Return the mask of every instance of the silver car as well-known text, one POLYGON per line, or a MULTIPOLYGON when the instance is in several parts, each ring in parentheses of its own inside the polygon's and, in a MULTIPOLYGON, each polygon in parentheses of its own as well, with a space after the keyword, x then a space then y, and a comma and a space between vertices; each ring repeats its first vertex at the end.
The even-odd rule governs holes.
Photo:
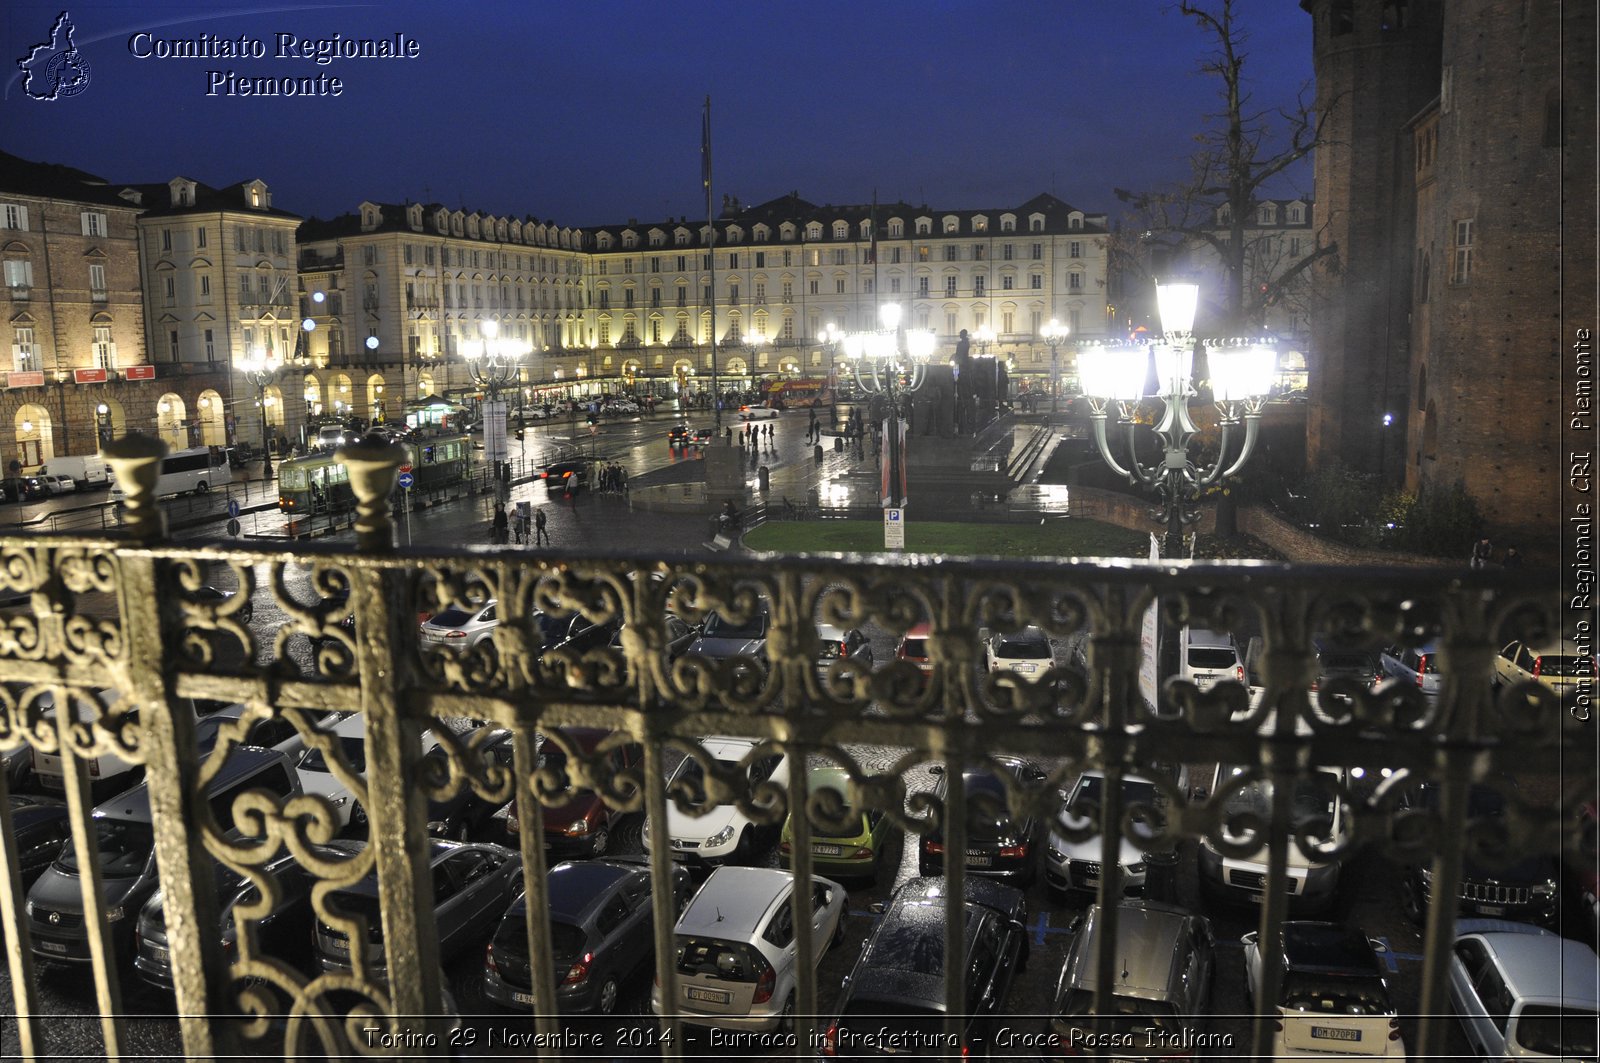
POLYGON ((842 937, 846 890, 833 880, 813 876, 810 888, 810 926, 794 926, 791 897, 797 881, 791 872, 767 868, 722 867, 713 872, 680 917, 675 929, 678 999, 664 1006, 659 985, 652 993, 652 1010, 659 1015, 670 1011, 697 1025, 758 1032, 793 1031, 797 980, 797 932, 810 932, 817 960, 842 937))
POLYGON ((1481 1055, 1496 1059, 1542 1058, 1595 1059, 1597 1049, 1597 1003, 1600 999, 1600 959, 1589 945, 1524 924, 1500 920, 1459 920, 1449 974, 1451 1002, 1470 1044, 1481 1055))
MULTIPOLYGON (((1098 889, 1101 876, 1101 839, 1098 832, 1082 841, 1070 841, 1065 833, 1083 831, 1097 822, 1104 799, 1105 779, 1103 772, 1089 771, 1080 776, 1052 824, 1046 850, 1045 871, 1047 887, 1059 900, 1073 890, 1093 892, 1098 889)), ((1126 776, 1122 784, 1122 806, 1125 814, 1135 807, 1148 810, 1135 818, 1135 824, 1153 838, 1162 824, 1149 818, 1161 814, 1156 810, 1157 790, 1154 783, 1142 777, 1126 776)), ((1123 836, 1119 841, 1119 861, 1123 893, 1140 894, 1145 889, 1147 867, 1143 850, 1123 836)))
POLYGON ((493 630, 499 623, 496 599, 491 599, 476 608, 449 607, 420 624, 420 640, 424 649, 436 647, 461 653, 470 650, 491 637, 493 630))

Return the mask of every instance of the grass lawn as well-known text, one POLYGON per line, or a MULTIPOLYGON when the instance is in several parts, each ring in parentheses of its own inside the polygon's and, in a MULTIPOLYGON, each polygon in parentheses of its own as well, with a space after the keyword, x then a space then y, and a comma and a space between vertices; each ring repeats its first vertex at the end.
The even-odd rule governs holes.
MULTIPOLYGON (((977 556, 1023 557, 1148 557, 1150 536, 1098 521, 1069 518, 1040 523, 996 523, 908 521, 906 532, 906 551, 977 556)), ((879 521, 860 520, 768 522, 744 537, 744 545, 753 550, 781 553, 822 552, 876 552, 884 550, 883 524, 879 521)))

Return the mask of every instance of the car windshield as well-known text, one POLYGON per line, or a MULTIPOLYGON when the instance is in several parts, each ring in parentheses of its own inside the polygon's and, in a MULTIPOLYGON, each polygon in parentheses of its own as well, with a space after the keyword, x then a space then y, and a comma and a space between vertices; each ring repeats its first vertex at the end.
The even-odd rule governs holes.
POLYGON ((921 638, 906 638, 902 645, 902 656, 910 658, 926 658, 928 655, 926 647, 926 640, 921 638))
POLYGON ((1597 1050, 1597 1012, 1581 1008, 1556 1008, 1549 1005, 1525 1005, 1516 1024, 1514 1038, 1517 1043, 1530 1051, 1551 1056, 1594 1058, 1597 1050))
POLYGON ((449 607, 432 617, 429 622, 432 626, 457 628, 462 626, 472 619, 475 613, 469 613, 454 607, 449 607))
MULTIPOLYGON (((364 740, 357 736, 342 736, 338 740, 345 758, 353 772, 363 773, 365 769, 364 740)), ((306 753, 298 768, 303 771, 328 772, 331 771, 321 750, 313 748, 306 753)))
MULTIPOLYGON (((1319 825, 1325 830, 1331 829, 1336 805, 1330 793, 1312 779, 1300 779, 1296 783, 1293 795, 1291 813, 1292 824, 1296 829, 1319 825)), ((1267 819, 1271 813, 1272 787, 1270 782, 1261 780, 1231 793, 1225 803, 1225 810, 1229 817, 1247 812, 1267 819)), ((1337 778, 1329 773, 1319 772, 1323 783, 1337 783, 1337 778)))
POLYGON ((1003 635, 995 644, 994 655, 1000 659, 1049 659, 1052 654, 1047 640, 1032 634, 1003 635))
POLYGON ((1050 1025, 1055 1033, 1070 1037, 1070 1030, 1092 1028, 1096 1021, 1104 1021, 1112 1034, 1128 1048, 1145 1048, 1175 1043, 1181 1036, 1182 1022, 1169 1003, 1121 996, 1111 996, 1104 1017, 1097 1017, 1093 1010, 1094 994, 1086 989, 1073 989, 1068 994, 1050 1025))
POLYGON ((1386 988, 1381 980, 1374 978, 1291 972, 1284 975, 1282 994, 1283 1006, 1294 1010, 1347 1015, 1381 1015, 1392 1011, 1386 988))
POLYGON ((1536 658, 1538 673, 1541 677, 1547 676, 1569 678, 1578 678, 1594 675, 1594 668, 1589 658, 1574 656, 1543 655, 1536 658))
POLYGON ((753 614, 745 622, 737 624, 714 612, 708 615, 702 637, 724 639, 753 639, 765 637, 769 617, 764 613, 753 614))
MULTIPOLYGON (((1061 813, 1061 817, 1064 821, 1068 815, 1085 815, 1089 806, 1099 807, 1103 805, 1105 789, 1104 777, 1084 774, 1079 780, 1061 813)), ((1125 811, 1131 805, 1138 804, 1153 806, 1156 798, 1155 786, 1149 782, 1124 779, 1122 785, 1123 806, 1125 811)))
POLYGON ((1214 647, 1190 647, 1188 655, 1189 664, 1192 668, 1215 669, 1225 669, 1234 667, 1237 663, 1237 657, 1231 649, 1214 647))
POLYGON ((1321 654, 1320 667, 1323 674, 1341 673, 1376 674, 1380 669, 1378 663, 1372 654, 1355 652, 1333 652, 1321 654))
MULTIPOLYGON (((95 842, 102 874, 123 877, 138 874, 145 866, 154 848, 153 826, 148 823, 100 817, 95 820, 95 842)), ((80 872, 75 846, 69 844, 63 847, 56 865, 65 872, 76 875, 80 872)))
MULTIPOLYGON (((699 762, 693 758, 685 758, 674 772, 670 781, 671 783, 683 782, 689 785, 696 798, 702 798, 705 792, 705 774, 699 762)), ((715 762, 718 771, 734 773, 736 776, 741 770, 740 762, 736 760, 725 760, 719 759, 715 762)), ((730 796, 725 798, 718 804, 727 805, 735 803, 735 798, 730 796)))

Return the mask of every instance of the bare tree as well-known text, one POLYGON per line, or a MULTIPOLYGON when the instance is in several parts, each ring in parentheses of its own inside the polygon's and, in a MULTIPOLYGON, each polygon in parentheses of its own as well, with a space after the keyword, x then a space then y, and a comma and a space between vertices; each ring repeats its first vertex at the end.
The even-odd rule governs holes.
POLYGON ((1222 110, 1207 116, 1207 128, 1195 137, 1201 146, 1191 158, 1191 178, 1178 188, 1151 192, 1115 191, 1135 211, 1112 248, 1123 268, 1146 273, 1152 247, 1165 247, 1175 259, 1196 245, 1209 245, 1221 265, 1224 283, 1221 294, 1226 326, 1239 329, 1260 328, 1269 306, 1285 297, 1303 298, 1302 276, 1318 259, 1338 253, 1336 245, 1321 236, 1298 256, 1285 256, 1280 240, 1249 232, 1265 188, 1322 144, 1327 111, 1317 115, 1308 104, 1309 85, 1302 88, 1294 106, 1256 108, 1244 75, 1248 34, 1235 21, 1234 0, 1205 4, 1182 0, 1176 10, 1193 19, 1216 47, 1200 64, 1200 71, 1218 79, 1222 110))

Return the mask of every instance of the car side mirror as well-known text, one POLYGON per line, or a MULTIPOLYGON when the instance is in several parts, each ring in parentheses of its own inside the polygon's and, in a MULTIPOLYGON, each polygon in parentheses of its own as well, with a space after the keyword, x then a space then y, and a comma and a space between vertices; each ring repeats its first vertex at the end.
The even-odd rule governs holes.
POLYGON ((938 776, 942 776, 945 772, 945 767, 941 764, 932 764, 929 769, 931 775, 938 776))
POLYGON ((887 909, 887 905, 882 901, 870 903, 867 907, 867 911, 874 915, 881 915, 885 913, 887 909))
POLYGON ((1369 944, 1375 954, 1382 955, 1386 954, 1390 951, 1388 945, 1382 940, 1375 938, 1368 938, 1369 944))
POLYGON ((1191 788, 1189 797, 1191 801, 1205 801, 1209 795, 1208 788, 1201 786, 1191 788))
POLYGON ((1253 946, 1257 943, 1259 936, 1258 931, 1251 931, 1242 935, 1240 939, 1242 945, 1253 946))

